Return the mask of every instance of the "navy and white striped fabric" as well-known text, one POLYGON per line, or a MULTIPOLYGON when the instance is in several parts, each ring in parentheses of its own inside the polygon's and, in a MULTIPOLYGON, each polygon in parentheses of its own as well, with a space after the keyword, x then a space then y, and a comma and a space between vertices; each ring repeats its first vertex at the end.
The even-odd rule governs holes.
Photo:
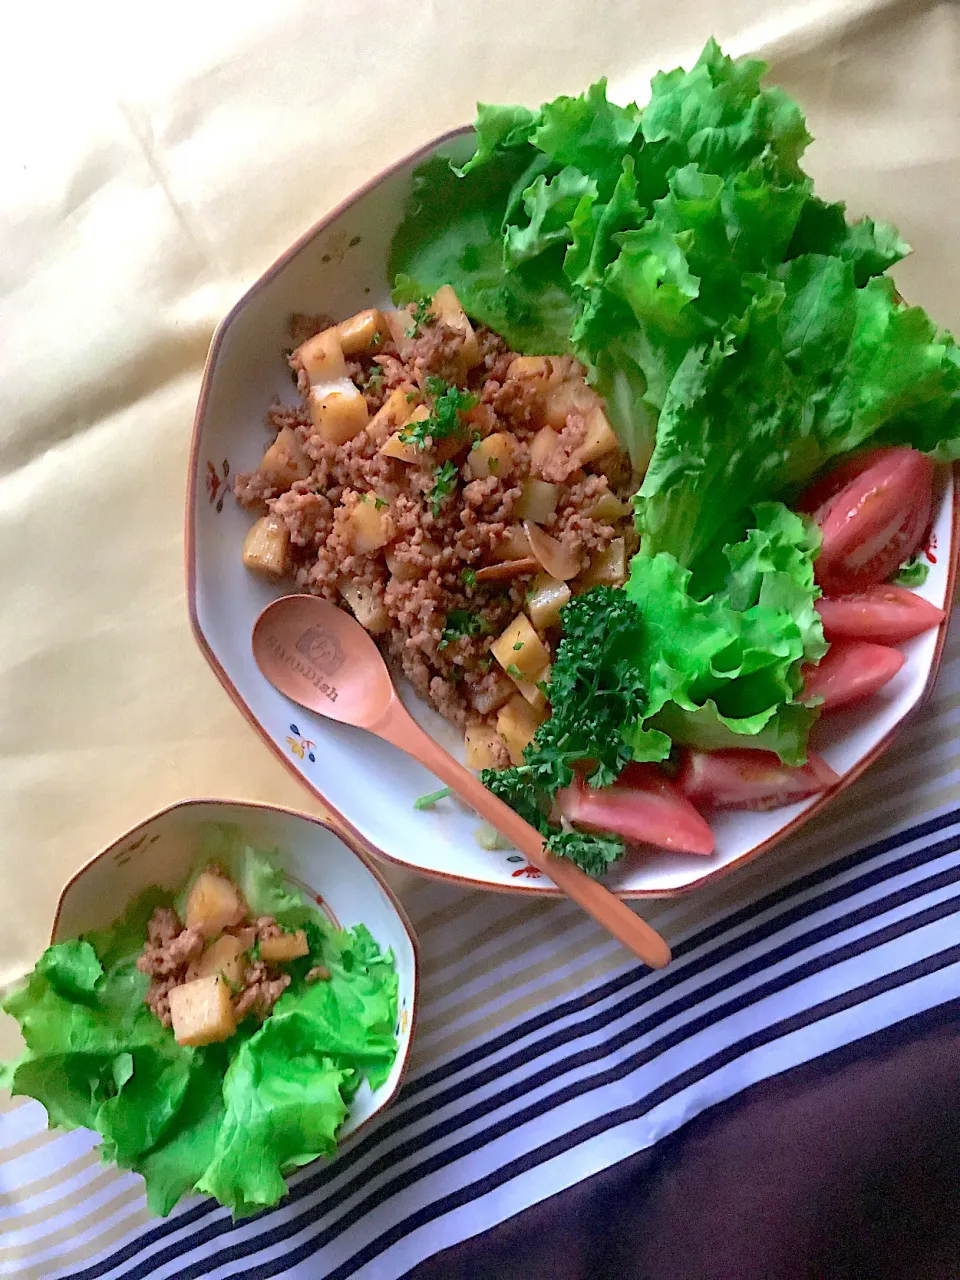
MULTIPOLYGON (((88 1280, 135 1280, 226 1276, 389 1280, 427 1257, 657 1141, 705 1109, 758 1081, 956 996, 960 986, 960 938, 954 917, 960 897, 960 808, 949 808, 811 871, 673 937, 676 962, 658 975, 617 963, 602 978, 576 983, 577 967, 558 957, 570 993, 414 1070, 395 1105, 330 1166, 316 1165, 296 1176, 290 1196, 279 1209, 236 1225, 209 1201, 193 1202, 167 1220, 126 1229, 110 1215, 110 1188, 134 1189, 132 1175, 97 1175, 38 1203, 24 1197, 3 1212, 3 1273, 88 1280), (96 1194, 84 1195, 84 1184, 100 1179, 96 1194)), ((4 1190, 26 1187, 90 1148, 89 1134, 61 1136, 0 1165, 4 1190)), ((0 1121, 1 1159, 44 1123, 41 1108, 28 1102, 0 1121)), ((435 885, 428 901, 440 917, 455 895, 435 885)), ((549 903, 541 915, 567 917, 566 905, 549 903)), ((517 983, 500 975, 508 999, 517 983)))

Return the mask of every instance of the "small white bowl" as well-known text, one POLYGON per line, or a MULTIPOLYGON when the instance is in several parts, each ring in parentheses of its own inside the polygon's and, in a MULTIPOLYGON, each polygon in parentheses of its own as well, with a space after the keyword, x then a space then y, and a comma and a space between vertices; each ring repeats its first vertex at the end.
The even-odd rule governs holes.
MULTIPOLYGON (((533 893, 558 891, 516 852, 487 852, 475 842, 476 817, 451 800, 426 813, 413 810, 414 799, 437 788, 437 781, 423 768, 388 745, 360 731, 330 723, 295 706, 268 685, 253 661, 250 639, 255 617, 272 598, 284 593, 249 574, 241 565, 241 546, 252 518, 235 504, 230 492, 235 473, 255 469, 267 441, 262 422, 276 397, 293 404, 297 395, 282 357, 291 312, 328 313, 339 319, 371 305, 389 305, 387 266, 391 237, 399 220, 414 168, 436 150, 463 160, 471 148, 470 129, 446 135, 382 174, 314 226, 250 288, 220 325, 210 349, 197 410, 189 469, 186 524, 188 602, 195 638, 222 684, 262 737, 371 853, 427 874, 474 887, 533 893)), ((819 726, 817 747, 843 780, 831 794, 765 813, 727 812, 712 818, 717 851, 708 858, 652 850, 627 857, 608 878, 609 885, 625 897, 670 896, 687 891, 767 850, 816 814, 887 749, 897 728, 928 694, 939 666, 948 622, 902 646, 908 659, 894 680, 868 703, 819 726)), ((935 517, 936 561, 920 594, 950 613, 957 563, 958 498, 952 473, 944 474, 935 517)), ((438 715, 401 687, 401 695, 422 726, 462 759, 461 738, 438 715)))
POLYGON ((337 928, 365 924, 381 948, 393 950, 398 976, 397 1055, 388 1079, 374 1091, 366 1081, 355 1096, 339 1135, 341 1139, 353 1134, 388 1105, 400 1087, 414 1033, 418 993, 418 956, 416 936, 403 910, 375 868, 345 844, 334 831, 318 819, 274 806, 236 801, 199 799, 182 801, 146 819, 95 856, 65 885, 58 903, 51 936, 53 944, 111 925, 141 892, 154 885, 174 892, 182 886, 199 861, 202 827, 209 822, 236 826, 250 846, 267 851, 278 850, 278 860, 288 879, 312 899, 337 928))

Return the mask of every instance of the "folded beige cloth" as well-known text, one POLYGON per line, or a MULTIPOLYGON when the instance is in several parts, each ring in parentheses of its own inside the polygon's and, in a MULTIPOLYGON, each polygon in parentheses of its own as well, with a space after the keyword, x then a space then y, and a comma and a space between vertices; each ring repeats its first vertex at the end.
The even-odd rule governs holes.
POLYGON ((316 808, 247 727, 207 668, 190 637, 184 600, 181 536, 187 447, 202 364, 215 322, 261 270, 307 225, 380 168, 443 129, 471 118, 476 99, 539 101, 608 73, 617 93, 642 96, 650 71, 694 56, 712 31, 732 50, 772 49, 777 78, 804 100, 817 141, 808 161, 827 194, 897 222, 918 252, 897 274, 904 292, 956 327, 960 319, 960 83, 955 7, 877 6, 830 0, 784 6, 769 0, 587 3, 583 0, 461 0, 457 3, 185 3, 53 6, 40 44, 31 7, 6 12, 0 149, 0 672, 2 929, 0 983, 22 974, 45 945, 58 889, 78 864, 149 811, 188 794, 253 797, 316 808))
MULTIPOLYGON (((0 676, 0 903, 0 986, 28 970, 48 940, 53 909, 63 881, 95 851, 148 813, 183 796, 238 796, 318 809, 242 720, 194 647, 184 602, 182 536, 187 449, 202 365, 214 326, 233 301, 304 228, 382 167, 448 127, 471 119, 476 99, 535 103, 608 74, 616 97, 643 96, 652 71, 694 58, 711 32, 732 52, 765 51, 776 79, 802 100, 817 140, 807 159, 825 194, 897 223, 917 254, 896 271, 901 290, 955 330, 960 328, 960 19, 956 6, 873 0, 673 0, 461 0, 443 5, 427 1, 173 0, 158 6, 94 3, 45 5, 42 33, 35 5, 6 8, 0 88, 0 676)), ((560 904, 425 890, 416 877, 388 868, 424 939, 424 996, 416 1051, 421 1063, 455 1050, 563 994, 572 969, 584 983, 623 963, 615 948, 594 958, 579 916, 560 904), (471 955, 468 988, 448 979, 445 965, 471 955), (455 919, 459 942, 444 955, 439 940, 455 919), (527 984, 512 993, 507 968, 527 984)), ((674 938, 695 927, 699 912, 732 909, 801 870, 810 851, 848 847, 959 798, 957 695, 943 689, 926 715, 878 766, 790 847, 696 896, 644 911, 674 938)), ((41 1280, 57 1262, 79 1264, 147 1219, 139 1186, 79 1222, 43 1227, 46 1201, 19 1218, 28 1235, 0 1251, 0 1269, 41 1280), (103 1217, 119 1207, 128 1215, 115 1225, 103 1217)), ((33 1131, 3 1151, 11 1187, 40 1175, 15 1163, 50 1139, 33 1131)), ((57 1183, 52 1173, 2 1197, 9 1208, 57 1183)), ((0 1055, 17 1043, 10 1018, 1 1019, 0 1055)), ((61 1171, 64 1180, 96 1163, 92 1153, 61 1171)), ((98 1175, 116 1191, 123 1174, 98 1175)))

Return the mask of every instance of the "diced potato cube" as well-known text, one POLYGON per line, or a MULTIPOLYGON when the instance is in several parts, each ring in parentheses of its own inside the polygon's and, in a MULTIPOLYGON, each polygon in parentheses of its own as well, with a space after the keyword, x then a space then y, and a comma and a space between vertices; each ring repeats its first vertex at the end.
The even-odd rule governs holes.
POLYGON ((545 384, 553 375, 552 365, 549 357, 541 356, 525 356, 521 355, 514 358, 508 368, 507 373, 509 378, 522 378, 530 380, 543 380, 545 384))
POLYGON ((395 432, 381 447, 379 451, 383 456, 395 458, 400 461, 410 464, 417 464, 422 459, 422 451, 412 443, 405 443, 401 437, 401 432, 395 432))
POLYGON ((408 383, 392 391, 384 403, 367 425, 366 431, 376 439, 384 438, 405 424, 419 404, 419 392, 408 383))
POLYGON ((402 357, 412 340, 414 323, 412 312, 406 309, 400 309, 384 312, 384 319, 391 336, 402 357))
POLYGON ((309 476, 312 469, 312 462, 303 450, 294 430, 289 427, 282 427, 274 442, 266 451, 257 469, 266 478, 278 489, 288 489, 297 479, 304 479, 309 476))
POLYGON ((545 718, 544 713, 533 708, 517 693, 499 712, 497 718, 497 731, 507 750, 513 764, 518 766, 523 764, 523 750, 533 739, 537 730, 545 718))
POLYGON ((550 667, 548 664, 533 680, 521 679, 515 679, 514 682, 521 695, 535 710, 540 711, 547 706, 548 698, 544 687, 549 683, 550 667))
POLYGON ((464 735, 466 767, 475 770, 487 769, 496 767, 500 739, 496 730, 492 725, 480 723, 468 726, 464 735))
POLYGON ((618 449, 618 441, 602 408, 598 406, 587 415, 587 433, 584 440, 574 454, 580 467, 618 449))
POLYGON ((563 380, 549 390, 545 399, 544 414, 547 424, 559 430, 563 428, 570 413, 578 413, 586 415, 600 406, 600 398, 594 390, 590 388, 582 377, 576 375, 563 380))
POLYGON ((368 554, 385 545, 395 536, 395 526, 388 507, 382 503, 377 494, 371 491, 361 496, 359 500, 349 511, 346 520, 349 530, 351 546, 355 554, 368 554))
POLYGON ((538 431, 531 442, 530 464, 532 473, 540 473, 548 459, 553 455, 559 446, 560 440, 559 434, 547 425, 538 431))
POLYGON ((560 610, 571 599, 571 589, 565 581, 558 580, 545 573, 540 573, 534 581, 527 599, 527 612, 535 628, 540 631, 559 624, 560 610))
POLYGON ((423 451, 417 444, 403 439, 404 432, 415 423, 426 420, 431 415, 426 405, 419 405, 409 416, 401 428, 392 435, 381 447, 379 451, 383 456, 396 458, 406 463, 415 464, 423 460, 423 451))
POLYGON ((489 715, 498 710, 514 695, 515 685, 509 678, 503 675, 497 669, 495 673, 496 679, 488 680, 472 693, 472 699, 475 710, 482 715, 489 715))
POLYGON ((237 1030, 229 986, 218 974, 196 979, 171 989, 168 996, 174 1036, 178 1044, 185 1046, 201 1046, 226 1040, 237 1030))
POLYGON ((341 322, 337 327, 342 352, 346 355, 376 351, 382 342, 382 336, 386 329, 385 323, 378 309, 367 309, 341 322))
POLYGON ((378 634, 389 627, 389 617, 382 599, 368 585, 352 580, 339 583, 339 592, 363 627, 372 634, 378 634))
POLYGON ((306 341, 293 354, 291 360, 295 367, 303 367, 311 384, 334 381, 346 378, 346 367, 338 329, 334 327, 325 330, 306 341))
POLYGON ((245 947, 242 940, 233 934, 224 934, 207 946, 199 958, 190 965, 187 972, 187 982, 204 977, 220 974, 231 984, 235 986, 242 982, 245 965, 244 953, 252 943, 245 947))
POLYGON ((252 525, 245 538, 242 551, 243 564, 248 569, 273 579, 280 579, 286 576, 290 567, 289 549, 290 545, 289 529, 281 518, 272 514, 260 518, 252 525))
POLYGON ((577 583, 578 587, 585 588, 599 585, 614 586, 621 586, 626 580, 626 563, 625 540, 617 537, 605 548, 592 556, 586 568, 579 576, 577 583))
POLYGON ((283 963, 308 954, 309 947, 304 930, 299 930, 293 933, 286 933, 273 937, 261 940, 259 950, 260 958, 267 963, 283 963))
POLYGON ((464 373, 473 368, 481 361, 479 346, 473 329, 452 286, 444 284, 434 295, 431 305, 431 309, 443 323, 463 333, 464 340, 461 352, 464 373))
POLYGON ((232 929, 231 936, 236 937, 240 944, 241 951, 246 952, 252 950, 257 938, 257 931, 252 925, 232 929))
POLYGON ((540 524, 549 521, 555 513, 560 493, 560 486, 530 477, 523 482, 520 500, 516 509, 517 516, 522 520, 528 520, 540 524))
POLYGON ((188 894, 185 909, 185 927, 195 929, 207 938, 213 937, 227 927, 238 924, 245 914, 245 907, 240 894, 233 882, 214 871, 204 870, 195 880, 188 894))
POLYGON ((510 435, 503 432, 496 432, 481 440, 469 453, 464 468, 469 480, 486 478, 492 475, 502 478, 509 477, 513 468, 513 443, 510 435))
POLYGON ((594 502, 584 510, 584 514, 593 519, 611 522, 627 517, 631 511, 630 505, 621 501, 612 491, 606 490, 598 496, 594 502))
POLYGON ((309 411, 315 432, 324 440, 334 445, 340 445, 351 439, 367 426, 369 415, 365 398, 349 379, 344 378, 340 381, 311 387, 309 398, 309 411))
POLYGON ((521 612, 507 627, 490 647, 490 651, 503 669, 514 679, 534 680, 549 662, 549 653, 526 615, 521 612))

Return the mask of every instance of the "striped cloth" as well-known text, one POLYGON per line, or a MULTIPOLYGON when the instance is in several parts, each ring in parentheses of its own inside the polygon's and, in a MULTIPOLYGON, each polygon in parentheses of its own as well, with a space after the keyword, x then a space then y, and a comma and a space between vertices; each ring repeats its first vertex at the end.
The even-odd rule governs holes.
POLYGON ((658 975, 624 963, 623 952, 567 903, 459 891, 434 882, 418 882, 404 895, 423 942, 423 1004, 411 1072, 396 1103, 330 1165, 318 1163, 294 1175, 290 1197, 277 1209, 237 1225, 210 1201, 192 1200, 164 1221, 148 1218, 137 1177, 101 1167, 89 1133, 48 1134, 42 1109, 32 1102, 13 1103, 0 1117, 0 1273, 32 1280, 120 1280, 233 1276, 395 1280, 424 1259, 656 1142, 706 1109, 759 1081, 950 999, 960 990, 960 778, 957 746, 960 699, 960 630, 957 624, 932 703, 881 762, 820 819, 774 853, 696 894, 643 908, 674 945, 674 965, 658 975))

